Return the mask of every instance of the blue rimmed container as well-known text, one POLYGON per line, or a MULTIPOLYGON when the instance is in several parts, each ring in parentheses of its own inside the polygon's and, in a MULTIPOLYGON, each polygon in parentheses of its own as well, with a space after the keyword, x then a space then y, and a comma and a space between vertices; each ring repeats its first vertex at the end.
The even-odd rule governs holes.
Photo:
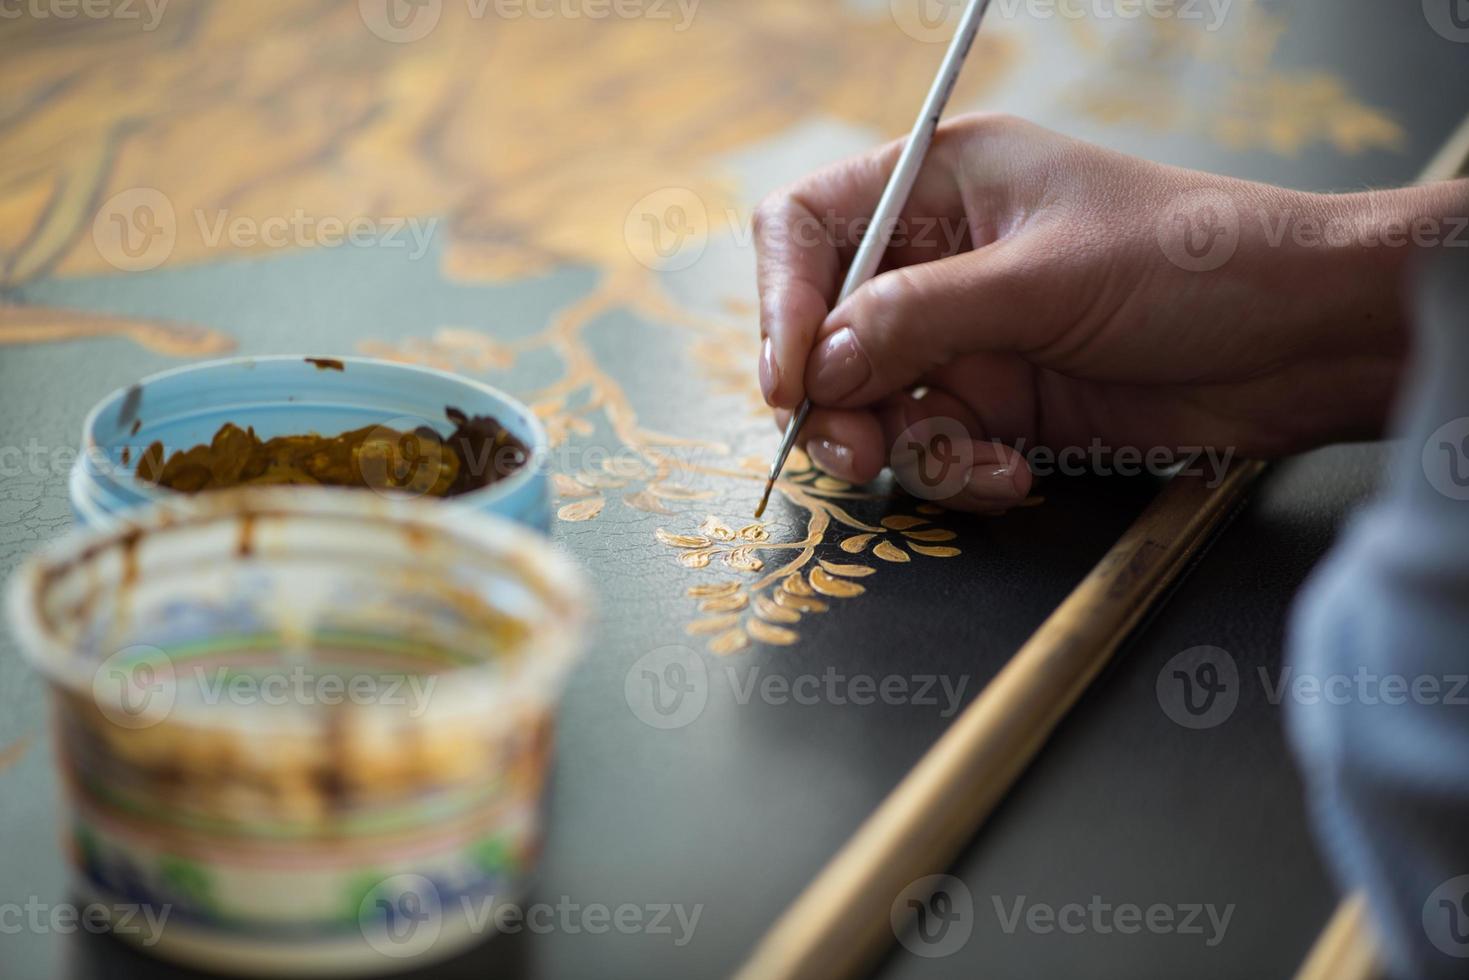
POLYGON ((181 495, 137 478, 135 470, 144 450, 157 441, 170 453, 208 442, 225 422, 252 427, 261 438, 312 433, 330 436, 374 424, 409 430, 425 424, 446 437, 455 429, 445 410, 454 407, 469 416, 493 416, 531 451, 523 468, 490 486, 441 501, 444 505, 504 516, 542 531, 549 529, 551 511, 547 467, 548 444, 543 427, 529 407, 495 388, 464 377, 433 369, 365 358, 327 358, 285 355, 235 358, 195 364, 152 375, 103 399, 89 414, 84 424, 82 451, 70 477, 70 499, 76 519, 85 526, 106 527, 122 515, 149 503, 176 499, 181 495))

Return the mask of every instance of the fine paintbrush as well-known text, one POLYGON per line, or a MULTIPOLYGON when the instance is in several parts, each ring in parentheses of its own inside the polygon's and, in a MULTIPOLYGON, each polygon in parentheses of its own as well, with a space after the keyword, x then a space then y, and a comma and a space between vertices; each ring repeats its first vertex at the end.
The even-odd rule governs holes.
MULTIPOLYGON (((942 115, 989 4, 989 0, 969 0, 950 46, 873 216, 868 235, 861 242, 838 297, 838 303, 846 299, 875 274, 887 249, 898 218, 912 191, 942 115)), ((804 399, 798 410, 790 419, 755 513, 757 519, 763 515, 773 488, 812 407, 810 399, 804 399)))

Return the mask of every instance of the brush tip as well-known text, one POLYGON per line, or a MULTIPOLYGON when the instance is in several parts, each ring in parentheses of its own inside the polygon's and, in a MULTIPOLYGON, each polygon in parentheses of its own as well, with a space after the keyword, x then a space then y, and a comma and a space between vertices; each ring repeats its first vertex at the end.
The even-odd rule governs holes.
POLYGON ((766 509, 773 486, 773 480, 767 480, 762 497, 754 513, 754 517, 758 519, 762 517, 766 509))

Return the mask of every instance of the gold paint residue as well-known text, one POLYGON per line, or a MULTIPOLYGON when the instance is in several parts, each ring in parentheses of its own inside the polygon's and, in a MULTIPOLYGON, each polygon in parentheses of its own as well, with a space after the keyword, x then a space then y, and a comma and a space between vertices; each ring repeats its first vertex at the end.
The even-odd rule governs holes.
POLYGON ((882 541, 876 545, 873 551, 874 555, 886 561, 896 563, 906 563, 911 560, 909 555, 888 541, 882 541))
POLYGON ((605 498, 597 497, 592 499, 578 501, 564 505, 558 511, 558 519, 569 522, 582 522, 592 520, 600 515, 605 505, 605 498))

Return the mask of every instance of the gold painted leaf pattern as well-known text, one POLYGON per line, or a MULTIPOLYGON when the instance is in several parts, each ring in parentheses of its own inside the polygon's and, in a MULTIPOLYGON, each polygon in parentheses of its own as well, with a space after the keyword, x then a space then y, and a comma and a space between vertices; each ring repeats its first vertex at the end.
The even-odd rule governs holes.
POLYGON ((691 586, 686 590, 686 594, 695 598, 707 598, 730 595, 738 591, 741 586, 739 582, 732 581, 717 583, 698 584, 691 586))
POLYGON ((817 592, 826 596, 841 598, 850 598, 863 594, 866 590, 863 586, 849 580, 837 577, 818 567, 810 571, 808 576, 812 588, 817 592))
POLYGON ((594 495, 596 490, 567 475, 558 473, 553 475, 553 486, 558 498, 581 499, 594 495))
POLYGON ((829 607, 825 602, 810 596, 793 594, 783 590, 779 590, 774 593, 774 601, 782 607, 800 612, 811 613, 819 613, 827 611, 829 607))
POLYGON ((927 503, 916 506, 917 513, 928 515, 939 515, 944 512, 943 508, 934 504, 927 503))
POLYGON ((640 511, 647 513, 666 516, 676 513, 663 505, 662 502, 645 490, 641 490, 634 493, 626 495, 623 499, 626 505, 640 511))
POLYGON ((835 563, 823 560, 818 564, 830 574, 851 578, 865 577, 875 573, 875 569, 864 565, 835 563))
POLYGON ((713 540, 728 542, 734 539, 735 532, 716 517, 711 515, 699 526, 698 530, 713 540))
POLYGON ((756 595, 754 601, 755 613, 762 618, 771 622, 791 624, 799 621, 801 617, 798 611, 780 606, 766 595, 756 595))
POLYGON ((957 537, 957 533, 951 530, 936 528, 931 529, 904 531, 904 536, 910 540, 926 542, 943 542, 952 540, 957 537))
POLYGON ((799 635, 792 630, 756 619, 749 620, 746 627, 750 636, 760 642, 772 645, 787 646, 792 645, 799 641, 799 635))
POLYGON ((711 652, 722 655, 732 654, 747 647, 750 639, 744 629, 736 628, 723 633, 711 640, 708 646, 711 652))
POLYGON ((837 492, 849 490, 851 485, 846 482, 827 475, 817 476, 812 485, 817 489, 832 492, 837 492))
POLYGON ((738 592, 730 595, 711 598, 704 600, 699 607, 701 611, 712 613, 733 612, 742 610, 749 605, 749 597, 744 593, 738 592))
POLYGON ((876 535, 868 533, 849 537, 843 540, 840 545, 841 549, 850 554, 858 554, 862 552, 866 546, 876 535))
POLYGON ((740 617, 737 613, 731 613, 692 621, 684 628, 689 635, 703 635, 722 632, 738 624, 740 617))
POLYGON ((911 546, 914 551, 925 556, 939 558, 947 558, 957 556, 961 554, 961 550, 957 548, 945 546, 929 546, 914 544, 911 546))
POLYGON ((874 549, 874 555, 886 561, 897 563, 905 563, 911 560, 908 554, 888 541, 881 541, 874 549))
POLYGON ((628 479, 639 479, 647 475, 649 471, 644 463, 639 460, 627 457, 611 457, 603 460, 601 464, 603 471, 613 476, 628 479))
POLYGON ((710 548, 695 550, 687 550, 680 553, 677 560, 683 567, 691 569, 700 569, 708 566, 715 549, 710 548))
POLYGON ((582 522, 592 520, 599 516, 605 507, 605 498, 599 496, 593 499, 582 500, 564 505, 558 511, 559 520, 570 522, 582 522))
POLYGON ((770 536, 768 529, 761 523, 753 523, 740 528, 737 533, 738 537, 742 540, 754 542, 764 542, 769 540, 770 536))
POLYGON ((703 536, 675 534, 659 527, 655 532, 656 539, 662 543, 673 547, 689 549, 707 547, 712 543, 709 538, 703 536))
POLYGON ((620 489, 626 487, 626 481, 608 474, 586 469, 576 477, 582 484, 600 489, 620 489))
POLYGON ((724 560, 726 565, 739 571, 752 572, 759 572, 764 566, 764 562, 753 554, 752 548, 746 546, 737 548, 725 554, 724 560))
POLYGON ((788 575, 782 582, 781 589, 788 594, 800 596, 810 596, 814 594, 799 572, 788 575))
POLYGON ((907 515, 891 515, 881 519, 881 524, 888 529, 902 531, 929 523, 926 519, 907 515))

